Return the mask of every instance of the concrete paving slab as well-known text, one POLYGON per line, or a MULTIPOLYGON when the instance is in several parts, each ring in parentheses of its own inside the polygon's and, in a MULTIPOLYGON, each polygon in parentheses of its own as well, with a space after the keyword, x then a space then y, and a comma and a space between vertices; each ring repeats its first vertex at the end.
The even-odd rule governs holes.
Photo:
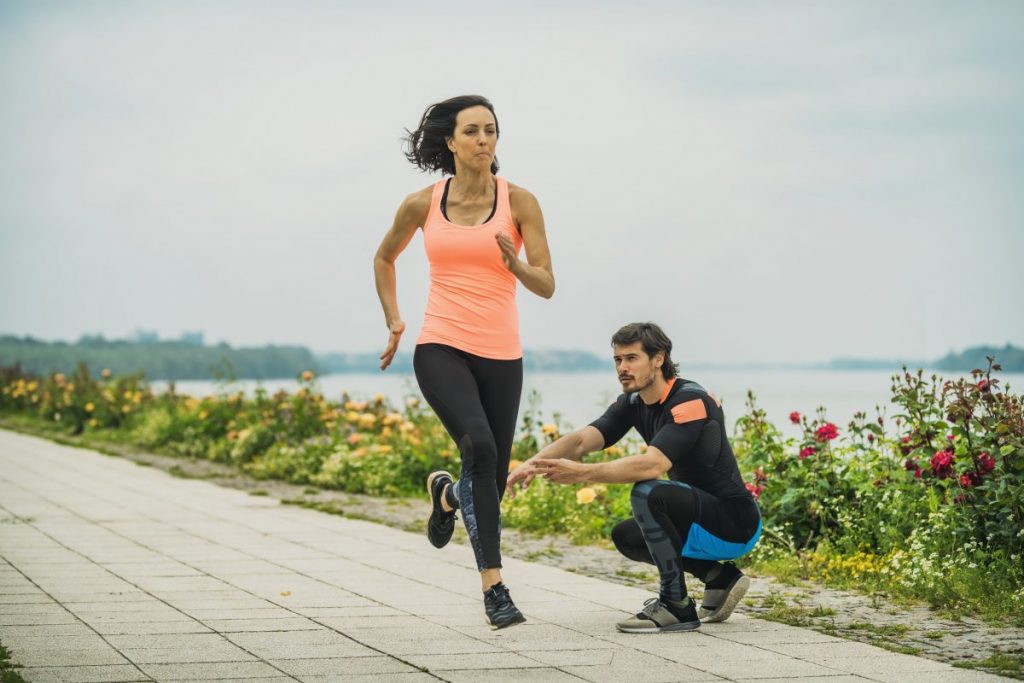
POLYGON ((141 672, 137 667, 130 665, 105 665, 101 666, 43 667, 27 667, 19 671, 20 675, 27 681, 34 683, 125 683, 139 681, 153 681, 150 677, 141 672))
POLYGON ((649 596, 646 592, 517 560, 507 560, 504 574, 528 622, 500 632, 487 628, 471 552, 465 545, 433 550, 421 535, 287 506, 200 481, 176 479, 156 470, 0 430, 0 520, 0 619, 0 635, 32 681, 199 680, 375 680, 634 680, 642 670, 644 683, 663 681, 869 681, 985 681, 997 678, 737 614, 725 624, 707 624, 695 633, 646 636, 617 634, 613 624, 637 610, 649 596))

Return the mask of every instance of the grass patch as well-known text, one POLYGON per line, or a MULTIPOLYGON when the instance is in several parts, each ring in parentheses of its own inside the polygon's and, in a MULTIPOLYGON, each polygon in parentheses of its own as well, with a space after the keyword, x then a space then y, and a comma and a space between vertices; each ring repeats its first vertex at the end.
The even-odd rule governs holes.
POLYGON ((946 631, 938 630, 936 631, 929 631, 923 634, 925 638, 932 640, 939 640, 945 637, 949 633, 946 631))
POLYGON ((871 644, 877 647, 890 651, 902 654, 913 655, 919 655, 923 650, 917 647, 894 643, 881 639, 872 639, 871 644))
POLYGON ((640 580, 653 580, 657 578, 652 572, 636 571, 625 569, 619 569, 615 571, 615 575, 625 578, 640 580))
POLYGON ((249 496, 256 496, 258 497, 267 496, 270 494, 266 490, 260 489, 249 491, 249 496))
POLYGON ((845 626, 846 629, 867 631, 878 636, 894 638, 903 636, 911 630, 911 627, 904 624, 893 624, 879 625, 862 622, 854 622, 845 626))
POLYGON ((306 495, 316 495, 320 493, 320 489, 311 487, 309 487, 304 489, 303 493, 306 495))
POLYGON ((1024 680, 1024 652, 998 652, 984 659, 961 661, 952 663, 954 667, 969 669, 982 669, 1002 675, 1024 680))
POLYGON ((5 683, 27 683, 24 679, 17 670, 22 667, 12 661, 10 651, 0 643, 0 682, 5 683))
POLYGON ((814 619, 835 616, 835 609, 819 606, 808 608, 796 604, 792 604, 783 596, 777 592, 773 592, 763 597, 761 605, 766 611, 752 613, 751 616, 793 626, 809 626, 814 619))

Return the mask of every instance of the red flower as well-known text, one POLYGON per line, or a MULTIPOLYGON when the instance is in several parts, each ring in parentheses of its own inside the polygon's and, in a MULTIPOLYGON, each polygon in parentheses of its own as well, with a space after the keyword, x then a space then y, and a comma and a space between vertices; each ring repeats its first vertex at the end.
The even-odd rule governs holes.
POLYGON ((901 442, 904 444, 908 444, 912 438, 908 435, 906 435, 902 437, 901 442))
POLYGON ((905 469, 909 471, 913 470, 918 469, 918 465, 917 461, 909 457, 904 464, 905 469))
POLYGON ((875 437, 873 433, 868 433, 867 438, 867 439, 869 443, 873 443, 875 439, 875 437))
POLYGON ((818 428, 815 433, 815 438, 820 442, 829 441, 838 437, 838 429, 834 424, 829 422, 818 428))
POLYGON ((978 383, 978 387, 979 391, 983 392, 987 392, 990 390, 990 386, 988 380, 982 378, 978 383))
POLYGON ((801 416, 799 412, 794 411, 789 414, 790 421, 794 424, 800 424, 801 416))
POLYGON ((759 485, 755 485, 751 483, 746 483, 746 488, 751 494, 755 500, 759 498, 763 490, 763 486, 759 485))
POLYGON ((988 452, 982 452, 979 456, 978 461, 978 465, 980 472, 982 475, 990 473, 995 469, 996 464, 994 460, 988 452))
POLYGON ((962 474, 959 480, 962 487, 966 489, 978 485, 981 481, 981 477, 974 471, 962 474))
POLYGON ((807 446, 802 449, 799 453, 798 458, 802 460, 813 455, 817 452, 816 448, 812 446, 807 446))
POLYGON ((954 455, 952 451, 946 450, 935 452, 930 464, 932 469, 936 476, 940 478, 946 478, 953 475, 953 467, 954 455))
POLYGON ((923 472, 921 468, 917 468, 915 471, 915 475, 914 475, 916 479, 920 479, 922 476, 923 472))
POLYGON ((950 433, 949 435, 948 433, 946 439, 952 442, 955 438, 954 434, 950 433))

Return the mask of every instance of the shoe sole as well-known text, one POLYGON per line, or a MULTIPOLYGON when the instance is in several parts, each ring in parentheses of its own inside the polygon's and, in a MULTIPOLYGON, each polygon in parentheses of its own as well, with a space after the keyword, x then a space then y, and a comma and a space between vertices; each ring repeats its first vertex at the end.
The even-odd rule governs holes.
POLYGON ((525 616, 521 615, 517 618, 512 620, 506 623, 498 625, 490 621, 490 619, 485 616, 485 623, 489 625, 492 630, 497 630, 509 627, 517 624, 524 623, 526 620, 525 616))
POLYGON ((725 600, 722 605, 715 610, 709 612, 702 607, 700 617, 704 622, 712 623, 716 623, 724 621, 729 618, 737 605, 747 592, 751 583, 750 578, 742 574, 727 590, 727 594, 725 600))
POLYGON ((434 508, 433 489, 433 484, 439 477, 446 476, 454 482, 454 479, 449 472, 443 470, 433 472, 428 476, 426 485, 429 496, 431 500, 432 506, 430 517, 427 524, 427 533, 428 539, 433 546, 439 549, 445 547, 451 539, 451 535, 439 545, 430 537, 430 524, 433 519, 436 512, 434 508))
POLYGON ((685 622, 662 627, 655 626, 653 627, 635 627, 623 626, 619 624, 616 625, 617 630, 623 633, 636 634, 649 634, 667 632, 682 632, 698 630, 701 625, 701 621, 695 622, 685 622))
POLYGON ((440 471, 436 471, 430 474, 427 479, 426 488, 428 493, 433 503, 433 484, 436 479, 441 476, 446 476, 454 482, 454 477, 447 471, 442 470, 440 471))

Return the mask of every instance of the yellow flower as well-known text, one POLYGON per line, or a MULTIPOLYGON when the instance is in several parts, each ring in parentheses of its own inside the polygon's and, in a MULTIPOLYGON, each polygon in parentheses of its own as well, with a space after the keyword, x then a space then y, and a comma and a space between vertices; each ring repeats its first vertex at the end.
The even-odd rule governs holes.
POLYGON ((125 405, 122 407, 122 411, 125 415, 126 414, 130 413, 132 409, 130 405, 125 405))
POLYGON ((88 421, 88 423, 91 428, 97 428, 99 424, 97 420, 94 418, 88 421))
POLYGON ((548 436, 557 434, 558 430, 557 426, 551 423, 547 423, 542 426, 541 430, 544 435, 548 436))
POLYGON ((132 396, 132 392, 126 390, 123 394, 123 398, 126 400, 131 400, 132 396))
POLYGON ((111 372, 109 369, 105 368, 101 371, 101 377, 105 379, 109 378, 111 376, 111 372))
POLYGON ((142 400, 142 393, 137 391, 138 392, 135 392, 132 399, 135 404, 140 404, 142 400))
POLYGON ((374 396, 374 402, 379 403, 383 403, 386 397, 382 394, 378 393, 374 396))
POLYGON ((240 440, 245 440, 251 433, 251 429, 243 429, 238 432, 237 437, 240 440))
POLYGON ((358 422, 360 415, 353 410, 349 410, 346 414, 346 420, 349 422, 358 422))
POLYGON ((65 380, 65 375, 61 373, 57 373, 54 377, 54 381, 59 384, 62 384, 65 380))
POLYGON ((409 397, 406 402, 407 406, 414 408, 419 405, 419 399, 414 397, 409 397))
POLYGON ((616 445, 612 445, 605 449, 605 451, 608 455, 615 456, 620 456, 623 452, 622 448, 616 445))
POLYGON ((373 427, 375 424, 377 419, 376 416, 370 413, 364 413, 359 416, 358 422, 361 428, 367 429, 373 427))
POLYGON ((368 452, 366 448, 359 448, 352 451, 351 454, 352 457, 360 458, 365 456, 368 452))
POLYGON ((95 405, 91 402, 89 402, 85 404, 84 409, 87 413, 92 413, 95 409, 95 405))
POLYGON ((238 438, 238 432, 233 430, 228 432, 226 436, 227 440, 232 441, 238 438))
POLYGON ((311 381, 314 377, 314 373, 309 370, 305 370, 301 376, 302 380, 307 382, 311 381))
POLYGON ((361 439, 361 434, 355 432, 350 434, 346 441, 351 445, 355 445, 359 443, 361 439))
POLYGON ((206 420, 209 415, 208 411, 204 410, 203 410, 199 412, 198 417, 201 420, 206 420))
POLYGON ((588 504, 595 500, 597 495, 593 488, 585 487, 578 490, 576 494, 577 502, 579 504, 588 504))
POLYGON ((518 467, 522 464, 522 461, 517 459, 511 459, 509 463, 509 469, 512 470, 516 469, 518 467))
POLYGON ((384 417, 382 421, 385 426, 388 426, 402 422, 403 418, 399 413, 392 412, 388 414, 384 417))
POLYGON ((367 402, 359 402, 350 400, 345 403, 344 406, 346 410, 360 412, 364 411, 367 407, 367 402))

